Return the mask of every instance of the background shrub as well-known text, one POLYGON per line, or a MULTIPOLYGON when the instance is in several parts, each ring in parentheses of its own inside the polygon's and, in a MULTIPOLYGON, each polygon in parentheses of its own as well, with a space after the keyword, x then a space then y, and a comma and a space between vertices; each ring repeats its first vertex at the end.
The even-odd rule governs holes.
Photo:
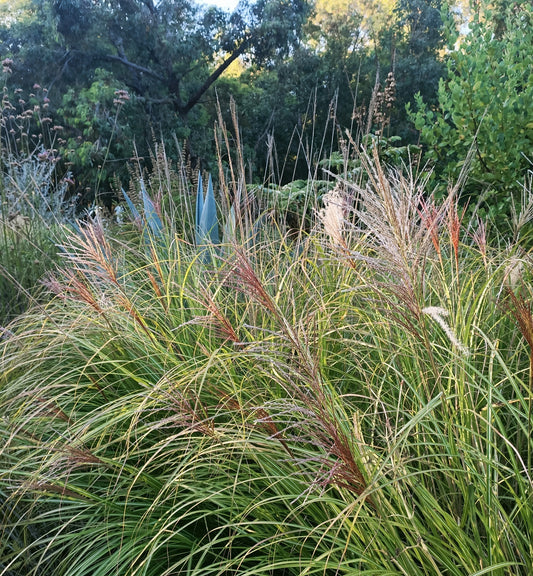
POLYGON ((495 219, 502 231, 510 214, 513 198, 518 196, 527 171, 531 168, 533 143, 533 112, 530 104, 533 98, 533 77, 530 63, 533 57, 532 7, 530 2, 499 3, 493 4, 482 3, 482 9, 475 12, 467 34, 459 40, 454 27, 449 34, 450 51, 447 55, 447 79, 441 79, 438 92, 438 106, 430 109, 419 96, 411 116, 427 149, 427 157, 443 177, 456 182, 465 162, 471 206, 479 205, 481 216, 495 219))

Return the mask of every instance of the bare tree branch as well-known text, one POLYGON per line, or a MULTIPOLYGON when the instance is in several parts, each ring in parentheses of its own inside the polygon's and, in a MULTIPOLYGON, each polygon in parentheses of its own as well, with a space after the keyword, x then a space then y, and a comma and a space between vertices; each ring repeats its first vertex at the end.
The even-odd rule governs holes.
POLYGON ((244 53, 250 43, 251 37, 248 37, 233 51, 227 59, 223 61, 221 65, 216 68, 196 92, 188 101, 185 105, 179 107, 179 111, 182 116, 186 116, 191 109, 195 106, 211 86, 235 60, 244 53))
POLYGON ((168 79, 164 77, 150 69, 130 61, 124 56, 108 54, 102 57, 108 60, 116 61, 122 64, 127 67, 150 76, 166 84, 168 79))

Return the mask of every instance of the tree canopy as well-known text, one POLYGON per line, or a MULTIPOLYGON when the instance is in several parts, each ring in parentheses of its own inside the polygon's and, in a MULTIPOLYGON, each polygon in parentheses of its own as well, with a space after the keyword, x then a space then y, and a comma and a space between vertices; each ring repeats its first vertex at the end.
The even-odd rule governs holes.
MULTIPOLYGON (((438 0, 384 0, 368 4, 357 0, 242 0, 232 13, 189 0, 11 0, 12 11, 0 14, 0 52, 8 62, 7 87, 22 90, 29 95, 25 107, 46 105, 47 122, 62 129, 51 135, 65 164, 86 187, 95 187, 95 170, 98 183, 108 182, 124 165, 133 154, 146 157, 155 137, 185 142, 193 157, 207 161, 214 157, 213 126, 218 114, 217 101, 226 107, 230 97, 236 101, 243 130, 242 141, 251 162, 263 167, 275 141, 290 176, 298 173, 298 150, 305 146, 305 130, 322 137, 312 136, 307 159, 327 153, 319 141, 330 141, 329 151, 338 146, 339 132, 356 127, 361 111, 377 93, 393 93, 397 72, 401 72, 401 93, 389 100, 386 114, 396 124, 394 130, 409 136, 404 106, 419 89, 429 98, 435 92, 441 68, 439 61, 441 25, 438 0)), ((366 110, 365 130, 384 123, 383 117, 366 110)), ((35 132, 44 127, 37 117, 35 132)))
POLYGON ((533 56, 533 9, 530 2, 522 0, 512 3, 481 4, 469 24, 467 33, 460 39, 455 28, 450 29, 446 76, 439 81, 437 105, 432 105, 421 95, 417 96, 412 118, 427 147, 427 158, 436 166, 438 173, 454 181, 458 180, 466 162, 469 179, 466 190, 469 194, 472 205, 477 205, 480 212, 488 215, 500 223, 508 219, 514 199, 522 188, 532 165, 533 127, 533 78, 531 64, 533 56))
POLYGON ((245 2, 232 14, 213 7, 204 7, 188 0, 120 0, 116 2, 81 0, 26 0, 27 15, 4 31, 3 44, 10 52, 19 54, 24 60, 25 70, 17 70, 27 82, 37 81, 45 85, 60 83, 71 84, 83 79, 84 71, 105 68, 134 93, 143 98, 147 104, 169 104, 179 115, 186 115, 199 101, 216 79, 240 56, 262 63, 285 55, 298 40, 299 31, 306 17, 307 3, 303 0, 288 3, 281 0, 261 0, 252 4, 245 2), (33 56, 33 69, 29 68, 30 63, 23 51, 30 51, 33 56))

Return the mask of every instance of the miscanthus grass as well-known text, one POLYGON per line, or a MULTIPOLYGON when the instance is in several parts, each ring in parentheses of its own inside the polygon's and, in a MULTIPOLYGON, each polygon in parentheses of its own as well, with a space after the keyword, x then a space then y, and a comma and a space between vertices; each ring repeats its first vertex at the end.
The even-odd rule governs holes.
POLYGON ((127 244, 107 236, 97 219, 66 241, 64 262, 49 280, 50 304, 21 318, 2 342, 0 393, 0 500, 1 504, 0 573, 7 576, 66 576, 214 574, 271 575, 530 575, 533 571, 533 541, 531 401, 533 364, 533 329, 530 256, 518 246, 492 245, 483 222, 466 222, 453 189, 445 202, 438 205, 414 174, 388 171, 367 157, 367 185, 341 182, 316 212, 316 227, 309 236, 288 240, 271 225, 254 243, 229 242, 214 252, 208 263, 168 225, 164 236, 127 244))

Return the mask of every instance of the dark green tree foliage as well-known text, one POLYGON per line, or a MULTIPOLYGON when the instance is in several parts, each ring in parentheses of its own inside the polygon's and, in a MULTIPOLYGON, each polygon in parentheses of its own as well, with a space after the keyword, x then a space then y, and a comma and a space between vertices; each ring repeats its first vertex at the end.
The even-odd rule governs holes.
POLYGON ((444 26, 441 14, 442 8, 442 0, 398 0, 395 10, 396 21, 391 33, 387 30, 381 42, 386 51, 390 41, 390 49, 396 89, 396 100, 392 123, 392 132, 412 140, 413 136, 410 132, 405 111, 406 104, 413 102, 415 94, 420 93, 426 102, 431 104, 435 102, 439 81, 445 72, 445 66, 439 54, 444 49, 444 26))
POLYGON ((419 97, 412 118, 427 147, 427 156, 435 165, 437 170, 453 181, 457 180, 467 157, 471 155, 467 192, 474 196, 470 204, 476 204, 482 192, 484 200, 480 208, 493 217, 505 220, 510 210, 512 194, 520 189, 526 170, 531 168, 533 144, 533 41, 533 7, 528 0, 514 3, 482 4, 477 11, 465 37, 460 39, 454 32, 449 33, 450 51, 447 56, 447 79, 439 81, 438 106, 431 107, 423 97, 419 97))
POLYGON ((125 163, 131 159, 133 152, 133 144, 137 141, 147 141, 150 136, 149 127, 143 122, 145 116, 142 104, 138 99, 132 100, 128 93, 116 79, 111 72, 101 68, 95 70, 91 84, 87 87, 69 88, 63 96, 56 113, 64 124, 60 133, 61 139, 58 143, 62 149, 62 158, 64 166, 74 173, 79 184, 82 204, 91 200, 95 192, 99 195, 99 201, 110 202, 102 196, 102 185, 111 181, 116 174, 126 174, 125 163))
POLYGON ((400 0, 387 26, 370 30, 371 15, 358 13, 366 6, 354 1, 244 0, 232 14, 187 0, 97 0, 23 0, 31 10, 8 26, 0 26, 0 46, 3 55, 14 59, 8 85, 31 91, 35 82, 48 89, 49 113, 64 130, 60 135, 66 144, 61 156, 85 187, 102 189, 114 172, 127 179, 124 161, 132 157, 134 141, 138 157, 146 157, 154 138, 163 138, 171 148, 174 133, 180 143, 185 141, 193 159, 204 159, 203 168, 213 169, 205 159, 214 159, 213 126, 218 114, 215 84, 225 120, 230 124, 229 98, 235 98, 245 153, 257 178, 266 173, 277 181, 310 177, 317 162, 339 148, 338 136, 347 129, 353 132, 383 129, 383 121, 366 116, 378 73, 384 93, 389 70, 395 72, 396 94, 392 109, 386 110, 392 122, 387 134, 407 134, 404 106, 419 89, 430 102, 441 69, 437 55, 440 46, 439 0, 400 0), (130 99, 115 103, 121 90, 127 90, 130 99), (226 74, 238 61, 241 66, 241 74, 226 74))
POLYGON ((254 4, 242 3, 240 10, 230 15, 214 8, 204 9, 195 3, 184 0, 165 0, 155 3, 150 0, 125 0, 95 3, 88 0, 55 0, 50 7, 57 23, 57 30, 64 39, 64 46, 75 60, 112 69, 116 77, 122 80, 132 91, 145 99, 148 104, 168 104, 181 116, 187 115, 231 63, 244 53, 261 62, 279 55, 286 55, 288 48, 298 39, 298 31, 305 16, 305 1, 287 3, 280 0, 260 0, 254 4))
POLYGON ((366 54, 361 27, 361 17, 355 9, 346 10, 346 6, 344 12, 334 11, 312 12, 304 28, 302 39, 291 51, 288 57, 265 69, 251 67, 245 70, 240 81, 249 88, 239 94, 238 99, 241 124, 249 137, 256 155, 258 172, 272 181, 285 183, 296 178, 308 178, 313 176, 316 163, 337 148, 338 132, 351 127, 359 65, 366 54), (268 158, 264 157, 261 151, 266 151, 268 158))
POLYGON ((288 59, 283 60, 275 69, 266 71, 249 70, 243 75, 251 89, 242 95, 239 108, 244 117, 253 110, 253 122, 257 128, 254 135, 266 147, 268 138, 275 141, 278 158, 278 173, 284 174, 280 181, 309 177, 309 159, 311 166, 341 146, 338 139, 349 129, 355 141, 368 131, 385 136, 399 135, 409 143, 419 138, 407 116, 405 106, 420 91, 429 102, 435 102, 439 79, 445 70, 440 54, 444 43, 440 0, 400 0, 389 19, 389 24, 371 31, 366 28, 370 19, 359 13, 356 2, 323 2, 308 19, 303 40, 288 59), (380 102, 369 105, 376 87, 380 102))
POLYGON ((99 173, 98 182, 105 180, 119 165, 118 160, 131 158, 134 141, 140 156, 146 155, 154 137, 171 141, 171 135, 175 133, 180 141, 187 140, 192 154, 202 157, 213 156, 213 85, 236 59, 241 57, 258 66, 273 66, 279 59, 286 58, 299 38, 299 32, 306 17, 307 1, 259 0, 255 3, 244 1, 233 14, 186 0, 124 0, 94 2, 90 0, 26 0, 32 8, 28 16, 2 29, 0 41, 3 55, 13 58, 10 85, 28 90, 36 83, 48 88, 51 112, 55 112, 59 123, 64 124, 69 147, 63 157, 85 178, 90 170, 97 171, 104 161, 118 161, 108 167, 108 174, 99 173), (128 90, 129 100, 123 102, 118 116, 113 93, 128 90))
MULTIPOLYGON (((348 3, 347 12, 334 12, 334 6, 322 13, 318 20, 311 21, 308 27, 309 44, 313 49, 313 54, 319 63, 316 67, 314 82, 318 104, 325 116, 320 124, 325 126, 334 109, 337 125, 343 129, 351 127, 354 108, 369 96, 372 85, 361 77, 361 64, 369 58, 369 48, 362 25, 362 17, 352 3, 348 3)), ((297 67, 293 67, 292 75, 295 79, 298 74, 297 67)), ((312 72, 313 68, 308 58, 306 68, 312 72)))

